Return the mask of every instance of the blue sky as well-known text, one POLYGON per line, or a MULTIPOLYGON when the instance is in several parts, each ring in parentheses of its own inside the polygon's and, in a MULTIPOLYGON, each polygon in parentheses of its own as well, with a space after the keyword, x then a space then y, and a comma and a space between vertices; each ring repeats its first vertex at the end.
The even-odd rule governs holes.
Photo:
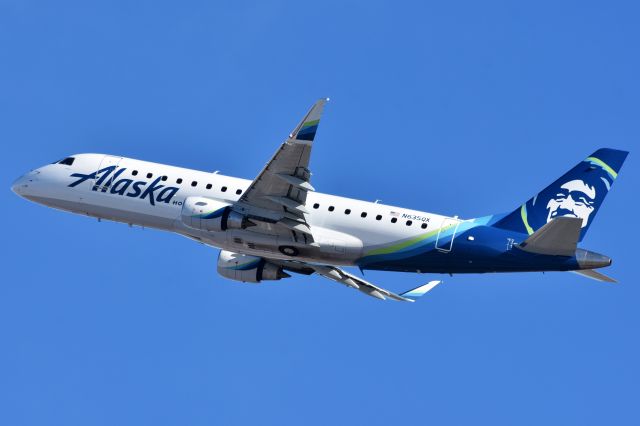
MULTIPOLYGON (((406 424, 521 424, 637 424, 640 347, 637 272, 637 147, 640 88, 639 11, 636 2, 339 2, 94 2, 1 0, 0 5, 0 133, 5 162, 1 169, 3 234, 0 297, 0 424, 14 425, 406 424), (10 193, 9 184, 23 172, 75 152, 103 152, 252 178, 315 99, 330 96, 312 158, 313 184, 319 191, 463 217, 510 211, 600 146, 633 151, 582 246, 612 256, 615 264, 606 272, 620 280, 620 285, 600 284, 569 273, 454 276, 414 305, 378 301, 318 277, 302 277, 254 286, 222 280, 214 271, 217 251, 172 234, 97 221, 36 206, 10 193)), ((366 272, 367 278, 397 292, 421 284, 434 276, 366 272)))

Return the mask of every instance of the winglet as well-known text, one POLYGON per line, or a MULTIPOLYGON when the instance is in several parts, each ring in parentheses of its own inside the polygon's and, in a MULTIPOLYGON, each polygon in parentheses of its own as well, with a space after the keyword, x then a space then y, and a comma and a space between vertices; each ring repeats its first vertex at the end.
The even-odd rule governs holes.
POLYGON ((426 284, 400 294, 400 296, 410 300, 410 301, 415 302, 419 298, 435 287, 443 281, 438 280, 434 280, 426 284))
POLYGON ((289 138, 295 140, 312 142, 314 140, 323 110, 326 103, 329 99, 327 98, 322 98, 316 102, 302 120, 291 133, 289 138))

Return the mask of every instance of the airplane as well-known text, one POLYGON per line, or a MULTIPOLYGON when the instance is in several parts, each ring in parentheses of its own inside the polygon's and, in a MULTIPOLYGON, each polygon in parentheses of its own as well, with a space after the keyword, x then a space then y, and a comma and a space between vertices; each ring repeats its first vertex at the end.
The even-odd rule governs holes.
POLYGON ((92 217, 173 232, 220 250, 217 262, 217 273, 228 279, 250 283, 290 278, 290 273, 317 274, 376 298, 413 302, 443 281, 437 279, 398 295, 347 271, 343 267, 358 267, 360 271, 373 270, 449 274, 501 272, 571 271, 599 281, 611 282, 615 280, 595 270, 612 264, 611 258, 578 247, 627 157, 629 152, 605 148, 599 149, 540 192, 511 212, 465 219, 358 200, 317 192, 311 184, 310 156, 323 110, 328 99, 320 99, 312 107, 254 179, 249 180, 106 154, 76 154, 28 172, 13 183, 12 190, 25 199, 57 209, 92 217))

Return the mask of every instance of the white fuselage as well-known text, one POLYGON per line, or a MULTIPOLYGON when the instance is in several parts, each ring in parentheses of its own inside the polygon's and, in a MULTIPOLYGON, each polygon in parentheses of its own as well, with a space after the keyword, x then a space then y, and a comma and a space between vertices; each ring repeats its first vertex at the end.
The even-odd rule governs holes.
POLYGON ((180 220, 183 202, 187 197, 198 196, 230 203, 236 203, 250 184, 251 180, 126 158, 101 154, 78 154, 72 165, 51 164, 32 171, 18 179, 13 186, 14 191, 27 199, 59 209, 98 218, 171 231, 219 248, 241 253, 283 259, 292 259, 278 250, 281 245, 295 246, 301 249, 296 259, 307 262, 328 262, 339 265, 351 265, 369 251, 396 241, 405 240, 439 228, 445 223, 458 219, 433 214, 309 191, 306 201, 306 219, 313 232, 315 244, 305 244, 296 233, 269 223, 259 223, 254 227, 216 232, 201 231, 187 226, 180 220), (113 174, 105 180, 98 182, 100 175, 82 180, 78 175, 89 175, 110 166, 115 166, 113 174), (161 178, 153 188, 151 184, 161 178))

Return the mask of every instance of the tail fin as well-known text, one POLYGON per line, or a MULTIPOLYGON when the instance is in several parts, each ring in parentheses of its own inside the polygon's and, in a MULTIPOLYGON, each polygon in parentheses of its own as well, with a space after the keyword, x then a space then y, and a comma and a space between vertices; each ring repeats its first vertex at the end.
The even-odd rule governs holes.
POLYGON ((512 230, 530 235, 556 217, 577 217, 582 219, 582 223, 579 241, 583 239, 599 208, 617 176, 628 154, 626 151, 602 148, 592 154, 535 196, 493 225, 497 227, 512 230))

